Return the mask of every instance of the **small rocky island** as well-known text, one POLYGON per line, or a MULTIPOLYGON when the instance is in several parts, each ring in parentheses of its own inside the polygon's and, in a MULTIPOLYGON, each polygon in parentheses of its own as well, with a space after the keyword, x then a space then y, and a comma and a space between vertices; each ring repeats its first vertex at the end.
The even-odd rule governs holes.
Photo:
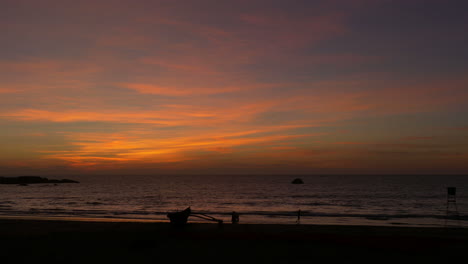
POLYGON ((55 179, 49 179, 44 177, 34 176, 21 176, 17 177, 0 177, 0 184, 18 184, 22 185, 33 184, 38 184, 51 183, 55 184, 60 183, 78 183, 80 182, 68 179, 63 179, 59 180, 55 179))
POLYGON ((294 179, 291 183, 294 184, 304 184, 303 180, 299 178, 294 179))

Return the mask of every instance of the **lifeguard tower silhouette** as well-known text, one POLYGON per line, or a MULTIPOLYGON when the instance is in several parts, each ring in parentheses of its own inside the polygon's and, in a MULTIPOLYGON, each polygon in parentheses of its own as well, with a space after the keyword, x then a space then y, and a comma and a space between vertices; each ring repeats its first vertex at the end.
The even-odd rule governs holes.
POLYGON ((457 220, 457 224, 460 225, 460 222, 458 210, 456 202, 456 187, 448 187, 447 190, 447 201, 446 212, 445 225, 447 228, 447 224, 449 219, 453 219, 457 220))

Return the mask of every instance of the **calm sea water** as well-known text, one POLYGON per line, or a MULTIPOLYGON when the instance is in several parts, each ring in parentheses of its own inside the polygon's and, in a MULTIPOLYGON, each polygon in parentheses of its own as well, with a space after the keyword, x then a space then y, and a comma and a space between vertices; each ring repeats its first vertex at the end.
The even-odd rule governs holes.
MULTIPOLYGON (((296 224, 298 210, 302 210, 300 224, 388 225, 419 226, 455 226, 468 227, 468 176, 458 175, 397 175, 351 175, 299 176, 306 184, 296 185, 290 183, 296 176, 287 175, 243 176, 198 176, 109 176, 49 177, 53 178, 68 178, 79 180, 81 184, 42 184, 25 186, 9 185, 0 185, 0 215, 7 216, 69 217, 84 218, 167 220, 166 213, 182 210, 189 206, 195 212, 207 214, 229 222, 232 210, 240 213, 240 223, 269 223, 296 224), (449 207, 449 216, 447 221, 447 187, 457 187, 456 207, 451 203, 449 207)), ((189 221, 205 221, 190 217, 189 221)))

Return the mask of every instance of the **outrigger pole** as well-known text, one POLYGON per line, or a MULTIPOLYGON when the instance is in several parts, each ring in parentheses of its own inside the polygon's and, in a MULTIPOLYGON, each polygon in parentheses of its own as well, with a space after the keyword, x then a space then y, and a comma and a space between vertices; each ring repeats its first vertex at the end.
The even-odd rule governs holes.
POLYGON ((222 224, 223 222, 223 220, 215 218, 211 216, 209 216, 205 214, 198 213, 194 214, 196 213, 191 213, 190 216, 198 217, 199 218, 210 221, 219 222, 217 223, 222 224))

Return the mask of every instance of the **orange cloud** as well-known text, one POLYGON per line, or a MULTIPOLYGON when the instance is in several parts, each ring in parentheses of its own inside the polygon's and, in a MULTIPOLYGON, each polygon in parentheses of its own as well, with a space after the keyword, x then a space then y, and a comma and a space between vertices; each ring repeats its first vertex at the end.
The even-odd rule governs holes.
POLYGON ((146 84, 140 84, 137 83, 133 84, 124 84, 123 86, 127 88, 132 89, 144 94, 156 94, 174 96, 199 95, 204 95, 224 93, 238 91, 242 89, 239 87, 226 87, 214 88, 202 87, 198 88, 194 87, 189 87, 184 89, 173 87, 166 87, 154 85, 146 84))
POLYGON ((222 85, 210 87, 204 86, 206 87, 189 86, 191 87, 180 87, 174 86, 170 87, 144 83, 126 83, 118 85, 126 88, 134 90, 140 93, 147 94, 155 94, 173 96, 182 96, 195 95, 199 96, 204 95, 210 95, 227 93, 231 93, 243 91, 266 90, 270 88, 281 87, 288 84, 278 83, 274 84, 270 83, 253 83, 233 85, 222 85))
MULTIPOLYGON (((296 139, 316 136, 317 134, 285 135, 280 134, 272 135, 256 135, 259 131, 255 130, 253 131, 248 131, 229 133, 221 133, 217 132, 207 133, 203 133, 199 135, 178 137, 168 135, 162 138, 152 138, 150 134, 133 133, 123 134, 100 134, 78 133, 66 134, 66 138, 70 141, 71 150, 62 151, 41 151, 44 159, 57 159, 69 162, 76 166, 93 165, 110 162, 134 162, 159 163, 176 162, 197 159, 201 157, 190 153, 197 153, 201 151, 224 153, 223 154, 236 152, 235 148, 242 146, 260 146, 265 143, 276 142, 285 142, 296 139)), ((272 128, 277 130, 282 128, 272 128)))
POLYGON ((5 93, 5 94, 10 93, 17 93, 18 91, 18 89, 14 89, 5 87, 0 87, 0 94, 5 93))

